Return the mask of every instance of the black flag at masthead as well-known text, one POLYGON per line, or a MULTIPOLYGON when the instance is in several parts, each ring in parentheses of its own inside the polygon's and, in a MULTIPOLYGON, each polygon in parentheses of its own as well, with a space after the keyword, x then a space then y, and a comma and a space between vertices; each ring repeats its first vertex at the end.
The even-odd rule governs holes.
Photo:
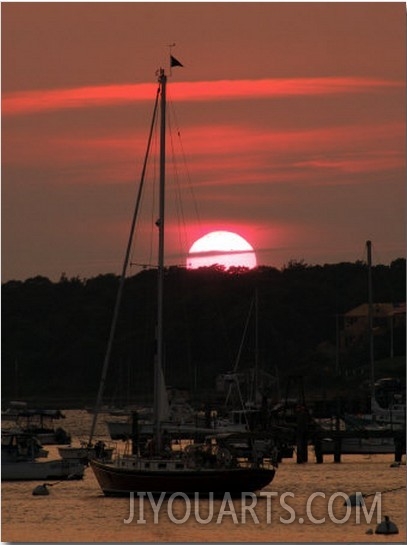
POLYGON ((177 60, 174 56, 170 55, 170 66, 173 67, 180 66, 178 67, 183 67, 183 63, 182 65, 181 62, 177 60))

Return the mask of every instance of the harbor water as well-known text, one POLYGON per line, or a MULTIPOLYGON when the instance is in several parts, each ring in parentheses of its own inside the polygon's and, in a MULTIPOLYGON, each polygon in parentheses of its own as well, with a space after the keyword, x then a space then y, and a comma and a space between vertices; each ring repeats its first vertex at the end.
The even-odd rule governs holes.
MULTIPOLYGON (((334 464, 332 456, 326 456, 323 464, 316 464, 314 453, 310 450, 308 464, 297 464, 295 458, 283 461, 279 466, 274 480, 263 492, 255 497, 231 499, 227 497, 216 499, 211 503, 208 498, 185 498, 180 495, 164 499, 158 509, 160 498, 155 498, 151 504, 149 497, 109 498, 103 496, 91 469, 86 468, 84 480, 59 482, 49 487, 50 495, 33 497, 32 492, 38 482, 2 482, 2 542, 255 542, 406 542, 406 465, 394 466, 394 455, 343 455, 341 464, 334 464), (375 535, 374 530, 386 514, 397 526, 400 533, 392 535, 375 535), (347 507, 343 499, 358 492, 364 495, 365 508, 347 507)), ((75 443, 87 439, 91 416, 84 411, 67 411, 64 426, 72 435, 75 443)), ((106 415, 100 415, 96 437, 108 440, 105 423, 106 415)), ((58 455, 56 447, 49 447, 50 457, 58 455)))

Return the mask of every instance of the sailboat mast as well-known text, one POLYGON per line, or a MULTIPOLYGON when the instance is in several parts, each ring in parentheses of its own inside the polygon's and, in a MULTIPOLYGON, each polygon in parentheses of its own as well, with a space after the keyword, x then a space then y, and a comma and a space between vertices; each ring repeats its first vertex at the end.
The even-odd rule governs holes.
POLYGON ((374 369, 374 347, 373 324, 373 300, 372 277, 372 260, 371 247, 372 243, 369 239, 366 243, 367 251, 368 277, 368 325, 369 345, 370 367, 370 378, 371 400, 373 400, 375 394, 374 387, 375 376, 374 369))
POLYGON ((255 293, 255 365, 254 388, 254 403, 256 406, 257 398, 257 393, 259 386, 259 309, 258 294, 258 290, 256 286, 255 293))
POLYGON ((161 386, 163 367, 163 353, 164 349, 163 336, 163 293, 164 271, 164 241, 165 209, 165 172, 166 150, 166 87, 167 77, 163 69, 160 69, 158 80, 161 88, 161 101, 160 144, 160 172, 159 195, 159 217, 157 223, 159 232, 158 249, 157 308, 157 344, 155 365, 154 372, 154 409, 155 431, 155 444, 158 452, 161 447, 161 424, 160 420, 162 412, 161 399, 161 386))

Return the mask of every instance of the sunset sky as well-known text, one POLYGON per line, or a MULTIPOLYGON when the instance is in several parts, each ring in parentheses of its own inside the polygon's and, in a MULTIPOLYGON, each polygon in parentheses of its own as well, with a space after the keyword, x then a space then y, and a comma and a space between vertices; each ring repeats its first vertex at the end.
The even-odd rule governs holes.
MULTIPOLYGON (((405 255, 405 126, 406 38, 405 3, 137 3, 2 3, 2 282, 42 275, 56 281, 62 276, 87 278, 106 273, 120 273, 148 136, 157 85, 155 73, 158 67, 168 68, 169 44, 176 43, 171 52, 185 67, 173 68, 168 87, 173 136, 168 138, 169 163, 175 148, 178 163, 168 168, 168 226, 167 249, 169 263, 184 265, 190 245, 207 232, 226 229, 242 236, 255 248, 258 264, 280 268, 293 259, 316 265, 365 259, 365 240, 372 240, 374 262, 387 263, 405 255)), ((149 204, 132 256, 133 263, 149 263, 154 214, 149 204)))

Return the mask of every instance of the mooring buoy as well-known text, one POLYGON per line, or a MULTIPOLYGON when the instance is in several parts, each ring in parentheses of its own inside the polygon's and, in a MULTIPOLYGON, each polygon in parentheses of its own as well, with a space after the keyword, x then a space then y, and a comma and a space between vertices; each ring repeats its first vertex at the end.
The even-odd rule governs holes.
POLYGON ((375 531, 376 534, 397 534, 400 532, 399 531, 395 523, 394 524, 386 514, 383 521, 378 524, 375 531))
POLYGON ((353 494, 352 494, 345 500, 344 505, 345 506, 361 506, 365 504, 364 500, 363 495, 361 492, 357 492, 353 494))
POLYGON ((32 492, 32 495, 48 495, 50 494, 47 483, 44 483, 44 484, 36 486, 32 492))

